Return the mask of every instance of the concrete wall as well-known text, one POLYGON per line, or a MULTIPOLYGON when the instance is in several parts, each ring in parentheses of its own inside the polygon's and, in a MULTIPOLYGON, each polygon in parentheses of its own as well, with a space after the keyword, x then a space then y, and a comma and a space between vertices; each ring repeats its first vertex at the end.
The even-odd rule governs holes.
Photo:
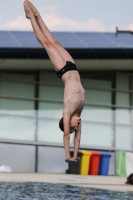
POLYGON ((34 146, 22 145, 4 144, 0 144, 0 166, 5 164, 6 165, 10 166, 13 172, 34 172, 35 168, 35 148, 34 146))
POLYGON ((65 156, 64 149, 62 148, 43 147, 39 147, 38 156, 38 172, 49 173, 65 173, 65 172, 68 167, 68 165, 65 161, 64 163, 65 156))

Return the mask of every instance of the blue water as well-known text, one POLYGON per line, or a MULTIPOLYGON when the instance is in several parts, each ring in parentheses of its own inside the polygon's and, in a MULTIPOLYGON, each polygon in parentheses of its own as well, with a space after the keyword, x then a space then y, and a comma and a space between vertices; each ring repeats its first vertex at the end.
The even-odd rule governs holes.
POLYGON ((0 200, 133 200, 133 193, 131 192, 121 192, 113 191, 98 189, 85 188, 72 186, 61 184, 40 183, 2 183, 4 182, 0 183, 0 200))

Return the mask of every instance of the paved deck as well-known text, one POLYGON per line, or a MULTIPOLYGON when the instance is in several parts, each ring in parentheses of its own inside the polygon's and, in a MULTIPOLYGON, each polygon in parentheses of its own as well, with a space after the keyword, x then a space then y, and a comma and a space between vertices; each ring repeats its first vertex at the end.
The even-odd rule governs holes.
POLYGON ((56 183, 60 183, 77 186, 92 188, 97 188, 110 190, 123 191, 132 191, 133 193, 133 185, 125 185, 126 177, 108 176, 85 176, 79 175, 61 174, 55 174, 27 173, 0 173, 0 182, 41 182, 56 183))

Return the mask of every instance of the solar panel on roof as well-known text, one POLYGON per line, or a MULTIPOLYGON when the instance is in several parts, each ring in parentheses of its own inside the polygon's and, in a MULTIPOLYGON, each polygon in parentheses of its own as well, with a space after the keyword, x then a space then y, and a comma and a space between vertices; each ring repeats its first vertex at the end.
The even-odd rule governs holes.
MULTIPOLYGON (((122 33, 117 35, 117 38, 115 33, 105 33, 87 32, 52 32, 55 38, 66 48, 133 48, 133 35, 126 33, 122 34, 122 33)), ((27 48, 42 48, 41 44, 38 42, 33 32, 31 31, 0 31, 0 47, 4 48, 2 47, 22 48, 26 47, 27 48)))
POLYGON ((13 41, 12 35, 11 37, 10 32, 6 31, 0 31, 0 47, 18 47, 18 45, 14 39, 13 41))
POLYGON ((33 32, 14 32, 16 31, 12 32, 12 33, 17 40, 21 43, 23 47, 43 47, 41 45, 37 40, 33 32))
POLYGON ((123 47, 129 48, 133 48, 133 35, 129 33, 120 33, 116 35, 115 33, 108 33, 104 34, 106 35, 115 43, 116 43, 118 47, 125 48, 123 47))
POLYGON ((85 47, 84 43, 82 43, 82 42, 79 38, 75 36, 75 33, 63 32, 64 33, 60 32, 54 32, 52 33, 53 35, 64 47, 73 48, 77 47, 78 49, 78 47, 81 48, 85 47))
POLYGON ((82 38, 80 39, 82 40, 89 46, 87 47, 94 48, 92 47, 97 48, 113 48, 111 47, 115 48, 117 46, 114 44, 109 40, 101 33, 77 33, 75 34, 79 36, 78 37, 82 38))

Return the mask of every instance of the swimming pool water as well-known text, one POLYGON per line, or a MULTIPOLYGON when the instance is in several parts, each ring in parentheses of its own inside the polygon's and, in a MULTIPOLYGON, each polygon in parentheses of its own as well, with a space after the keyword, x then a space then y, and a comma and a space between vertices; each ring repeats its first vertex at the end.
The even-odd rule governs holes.
POLYGON ((41 183, 34 183, 30 182, 22 183, 5 183, 1 182, 0 185, 0 200, 133 200, 133 193, 131 192, 121 192, 113 191, 98 189, 85 188, 73 186, 62 184, 41 183))

